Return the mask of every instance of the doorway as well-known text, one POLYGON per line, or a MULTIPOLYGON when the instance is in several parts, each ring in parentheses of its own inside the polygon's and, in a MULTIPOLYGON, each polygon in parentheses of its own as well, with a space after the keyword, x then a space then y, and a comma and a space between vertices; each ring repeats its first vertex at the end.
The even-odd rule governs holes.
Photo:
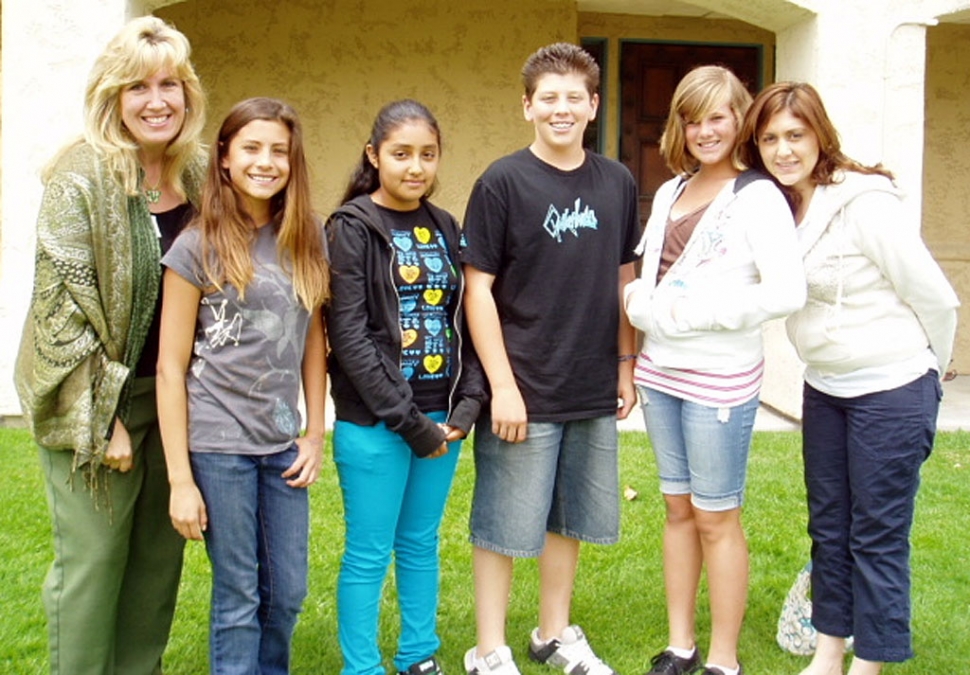
POLYGON ((659 146, 674 89, 682 77, 696 65, 717 64, 730 68, 753 94, 761 89, 762 48, 758 46, 643 42, 624 42, 620 44, 621 90, 621 118, 620 161, 630 169, 638 185, 641 223, 645 223, 649 215, 654 195, 658 187, 672 176, 659 153, 659 146))

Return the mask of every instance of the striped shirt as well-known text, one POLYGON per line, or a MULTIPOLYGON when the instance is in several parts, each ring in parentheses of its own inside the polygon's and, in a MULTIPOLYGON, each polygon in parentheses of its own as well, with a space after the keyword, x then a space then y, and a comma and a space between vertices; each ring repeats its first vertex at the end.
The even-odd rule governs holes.
POLYGON ((667 368, 659 366, 652 362, 645 352, 641 352, 637 359, 634 374, 635 384, 657 390, 672 396, 703 405, 716 408, 729 408, 745 403, 758 396, 762 384, 765 360, 761 359, 755 366, 740 372, 715 372, 667 368))

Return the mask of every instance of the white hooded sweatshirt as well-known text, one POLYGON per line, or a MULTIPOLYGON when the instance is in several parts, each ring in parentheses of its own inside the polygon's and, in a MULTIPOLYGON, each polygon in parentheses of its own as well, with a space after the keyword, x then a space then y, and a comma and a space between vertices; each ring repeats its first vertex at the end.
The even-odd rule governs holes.
POLYGON ((732 180, 717 195, 697 225, 683 252, 658 284, 657 276, 670 210, 685 185, 682 178, 673 178, 658 189, 652 211, 638 250, 643 256, 642 276, 624 288, 625 308, 632 325, 645 333, 643 353, 658 367, 734 374, 750 369, 763 360, 762 322, 784 316, 803 306, 807 292, 790 208, 778 188, 766 177, 746 183, 740 190, 732 180))
POLYGON ((956 326, 957 296, 923 242, 915 224, 906 219, 899 194, 888 178, 848 171, 836 184, 817 187, 797 234, 804 257, 809 297, 804 307, 787 318, 788 335, 806 366, 806 381, 816 389, 835 396, 850 397, 895 388, 912 381, 933 367, 942 375, 950 359, 956 326))

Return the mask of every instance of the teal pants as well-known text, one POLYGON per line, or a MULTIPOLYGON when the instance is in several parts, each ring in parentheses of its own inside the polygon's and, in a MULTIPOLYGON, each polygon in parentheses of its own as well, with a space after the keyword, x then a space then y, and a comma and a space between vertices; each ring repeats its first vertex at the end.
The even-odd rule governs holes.
MULTIPOLYGON (((346 536, 337 588, 338 635, 344 660, 341 675, 385 675, 378 643, 379 610, 383 587, 393 553, 401 625, 398 649, 394 659, 395 671, 401 671, 436 654, 440 644, 436 629, 439 591, 439 527, 459 456, 461 441, 449 443, 449 453, 434 459, 418 459, 401 437, 381 423, 368 427, 337 420, 333 432, 334 456, 344 503, 346 536)), ((430 413, 431 420, 444 422, 445 413, 430 413)))
POLYGON ((149 675, 161 673, 161 658, 167 642, 174 613, 185 541, 172 527, 169 516, 169 488, 155 405, 154 378, 135 379, 129 426, 134 455, 134 468, 127 473, 107 472, 105 486, 110 501, 96 504, 80 473, 71 476, 72 452, 40 448, 40 460, 46 480, 48 502, 53 526, 54 559, 43 586, 43 601, 47 613, 51 675, 149 675))

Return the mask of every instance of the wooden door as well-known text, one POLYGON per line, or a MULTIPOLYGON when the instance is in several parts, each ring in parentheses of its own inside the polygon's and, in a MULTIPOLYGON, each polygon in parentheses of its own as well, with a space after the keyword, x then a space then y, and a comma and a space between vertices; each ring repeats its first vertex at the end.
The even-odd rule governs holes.
POLYGON ((681 78, 696 65, 717 64, 730 68, 754 95, 758 90, 761 82, 761 48, 756 46, 719 46, 706 44, 626 43, 621 43, 621 126, 620 159, 633 173, 639 187, 641 223, 649 217, 653 197, 658 187, 672 176, 659 153, 659 143, 666 121, 673 92, 681 78))

